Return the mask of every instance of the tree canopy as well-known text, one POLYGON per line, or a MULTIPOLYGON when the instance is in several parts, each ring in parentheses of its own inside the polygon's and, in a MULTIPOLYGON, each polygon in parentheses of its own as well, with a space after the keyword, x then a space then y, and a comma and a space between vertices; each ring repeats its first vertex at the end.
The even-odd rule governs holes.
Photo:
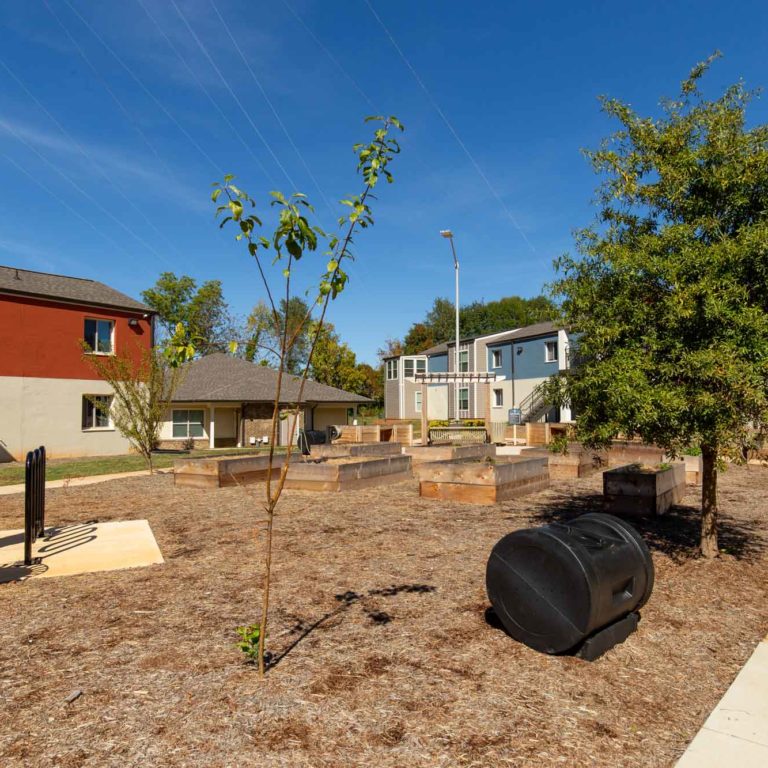
MULTIPOLYGON (((551 319, 556 315, 556 308, 552 301, 545 296, 539 296, 528 299, 517 296, 511 296, 488 302, 475 301, 460 308, 460 332, 462 337, 486 335, 524 326, 551 319)), ((403 341, 404 354, 416 354, 432 346, 451 340, 455 337, 455 306, 452 300, 437 297, 423 320, 415 323, 411 326, 403 341)))
POLYGON ((740 458, 745 445, 763 433, 768 413, 768 126, 747 127, 745 112, 752 95, 741 83, 728 87, 720 97, 708 101, 698 87, 713 58, 693 68, 677 99, 662 101, 660 117, 642 116, 617 99, 603 99, 603 110, 621 126, 598 150, 586 152, 596 173, 604 177, 598 191, 597 223, 577 233, 578 258, 561 257, 553 295, 561 299, 565 323, 578 334, 577 365, 561 383, 560 397, 571 402, 577 415, 577 433, 588 445, 603 445, 620 432, 654 442, 678 454, 691 444, 700 445, 703 461, 701 549, 706 556, 717 555, 717 467, 724 457, 740 458))
POLYGON ((232 338, 232 324, 227 304, 223 296, 221 281, 209 280, 198 286, 194 278, 184 275, 178 277, 172 272, 163 272, 153 287, 142 292, 143 301, 158 313, 161 335, 166 340, 175 337, 179 323, 198 353, 204 355, 218 351, 225 351, 232 338))

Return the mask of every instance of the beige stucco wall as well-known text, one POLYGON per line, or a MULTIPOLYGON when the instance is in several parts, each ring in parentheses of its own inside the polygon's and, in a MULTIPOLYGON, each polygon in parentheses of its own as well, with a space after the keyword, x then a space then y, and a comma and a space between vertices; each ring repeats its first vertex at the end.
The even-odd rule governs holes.
POLYGON ((347 424, 347 407, 343 406, 325 406, 319 405, 314 409, 313 416, 313 428, 316 430, 322 430, 331 425, 343 425, 347 424))
POLYGON ((50 458, 125 454, 131 450, 128 441, 113 428, 82 430, 82 397, 86 394, 96 395, 113 393, 106 382, 95 380, 58 379, 23 377, 0 377, 0 460, 9 456, 22 461, 27 451, 44 444, 50 458))

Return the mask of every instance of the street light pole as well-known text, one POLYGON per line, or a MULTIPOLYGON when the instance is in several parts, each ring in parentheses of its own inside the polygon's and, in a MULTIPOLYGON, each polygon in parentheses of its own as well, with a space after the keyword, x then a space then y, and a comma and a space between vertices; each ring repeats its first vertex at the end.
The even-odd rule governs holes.
MULTIPOLYGON (((457 257, 453 238, 453 234, 451 230, 441 230, 440 235, 449 240, 451 247, 454 262, 455 272, 455 364, 454 369, 457 374, 460 373, 460 358, 459 345, 460 341, 459 304, 459 262, 457 257)), ((458 380, 455 381, 455 406, 455 420, 459 421, 459 391, 458 380)))

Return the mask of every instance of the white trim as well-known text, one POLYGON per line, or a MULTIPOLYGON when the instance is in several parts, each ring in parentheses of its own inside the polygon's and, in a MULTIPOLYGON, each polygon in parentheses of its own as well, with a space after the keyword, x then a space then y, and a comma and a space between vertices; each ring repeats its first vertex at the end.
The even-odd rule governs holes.
POLYGON ((559 347, 558 340, 553 341, 551 340, 545 340, 544 343, 545 359, 545 363, 557 363, 559 360, 559 347), (553 345, 555 358, 549 359, 549 351, 552 345, 553 345))
POLYGON ((414 411, 417 413, 422 413, 423 399, 422 390, 415 390, 414 393, 414 411))
POLYGON ((95 348, 85 354, 88 354, 98 356, 115 356, 116 352, 115 336, 116 334, 116 319, 90 317, 87 315, 83 317, 83 339, 85 342, 85 323, 90 320, 97 323, 95 340, 96 342, 96 347, 98 347, 99 340, 98 333, 98 322, 107 322, 111 324, 110 341, 110 346, 111 348, 109 352, 103 352, 95 348))

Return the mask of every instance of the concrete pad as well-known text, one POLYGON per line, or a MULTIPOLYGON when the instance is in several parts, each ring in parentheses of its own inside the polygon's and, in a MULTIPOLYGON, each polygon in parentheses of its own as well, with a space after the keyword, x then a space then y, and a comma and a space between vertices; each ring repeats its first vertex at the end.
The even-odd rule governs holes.
POLYGON ((123 522, 82 523, 46 529, 46 535, 35 542, 31 551, 36 564, 29 567, 23 565, 24 534, 23 530, 0 531, 0 583, 31 577, 52 577, 131 568, 164 563, 163 558, 147 520, 132 520, 123 522))
POLYGON ((768 637, 757 648, 713 711, 678 763, 676 768, 713 768, 728 765, 737 765, 741 768, 762 768, 768 765, 768 637))

